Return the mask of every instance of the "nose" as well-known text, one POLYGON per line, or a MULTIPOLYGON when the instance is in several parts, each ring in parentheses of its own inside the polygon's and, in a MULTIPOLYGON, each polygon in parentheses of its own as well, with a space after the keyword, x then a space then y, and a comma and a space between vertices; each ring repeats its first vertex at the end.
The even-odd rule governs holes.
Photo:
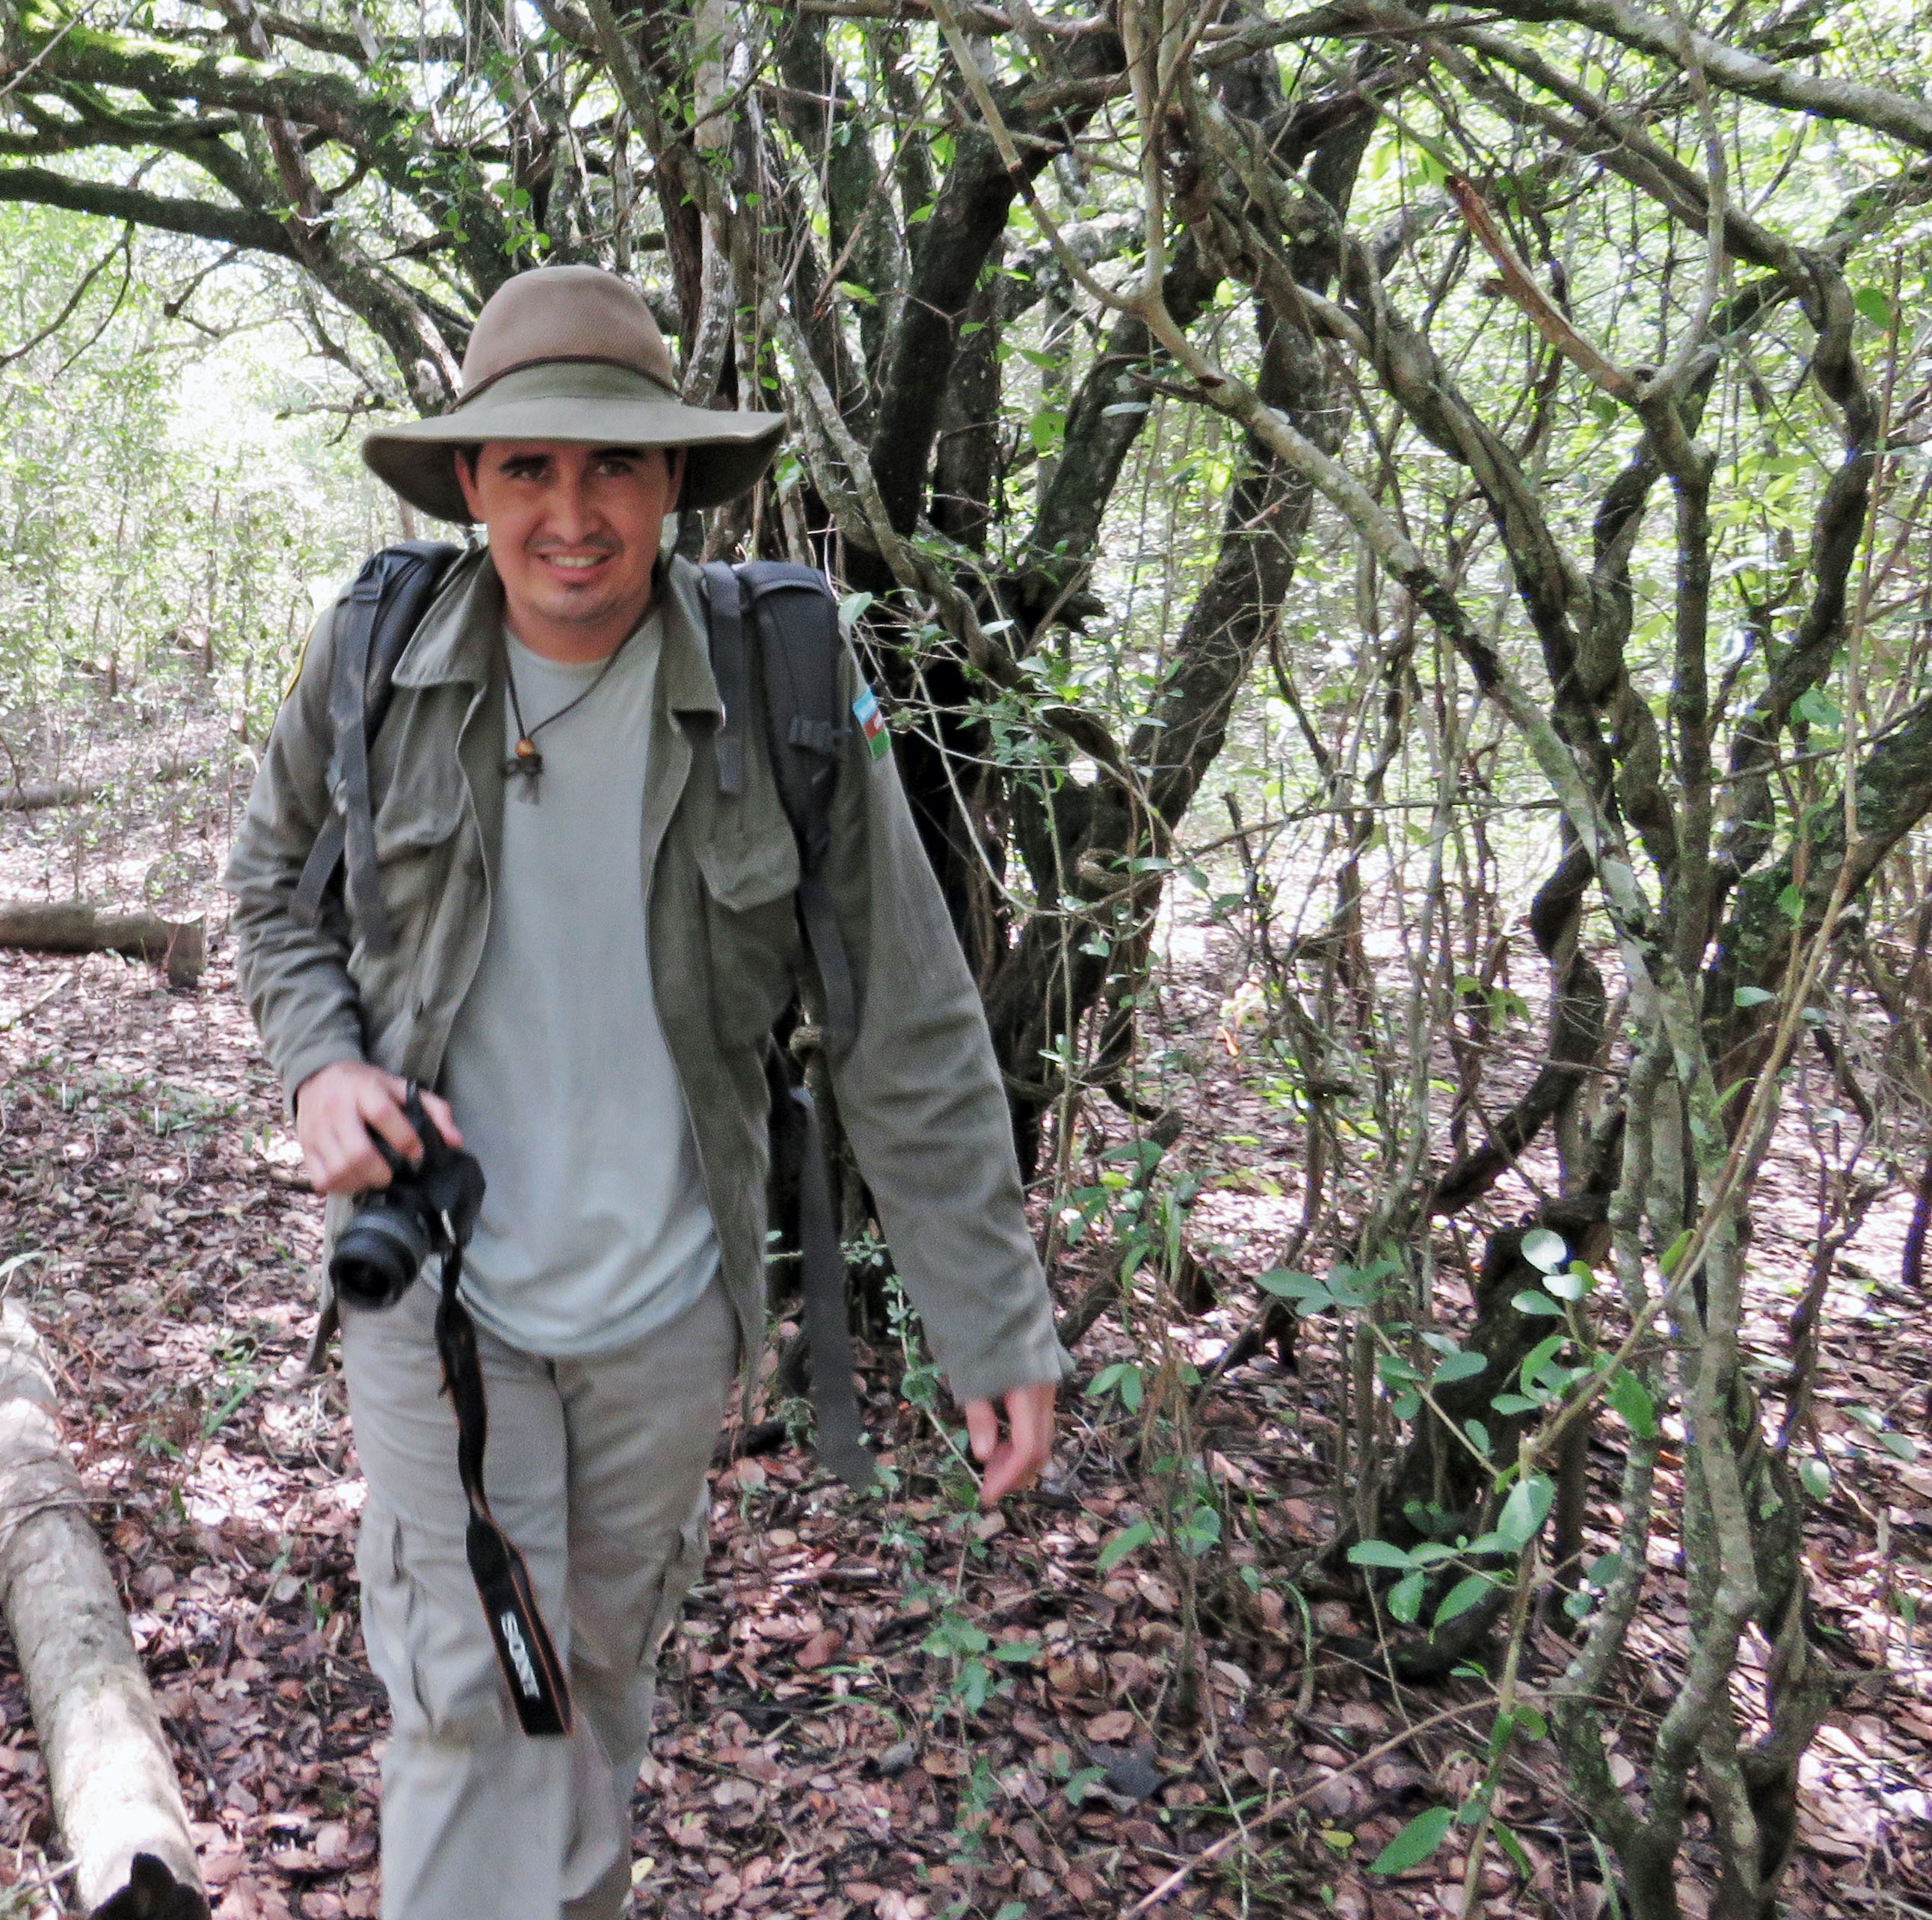
POLYGON ((546 503, 546 530, 554 537, 568 544, 580 543, 599 527, 602 517, 596 510, 586 472, 580 464, 562 463, 546 503))

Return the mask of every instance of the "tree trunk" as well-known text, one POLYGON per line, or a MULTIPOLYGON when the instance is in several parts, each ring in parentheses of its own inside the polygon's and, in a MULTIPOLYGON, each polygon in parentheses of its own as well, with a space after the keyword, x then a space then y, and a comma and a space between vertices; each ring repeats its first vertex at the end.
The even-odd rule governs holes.
POLYGON ((200 918, 176 923, 147 913, 117 913, 100 909, 84 901, 0 902, 0 946, 51 952, 80 953, 110 951, 163 964, 172 986, 190 987, 199 980, 206 962, 205 927, 200 918))
POLYGON ((112 1574, 84 1510, 85 1496, 55 1415, 56 1389, 44 1351, 24 1309, 11 1301, 0 1307, 0 1608, 12 1636, 49 1774, 56 1819, 73 1862, 80 1909, 100 1920, 206 1920, 207 1911, 179 1786, 112 1574))

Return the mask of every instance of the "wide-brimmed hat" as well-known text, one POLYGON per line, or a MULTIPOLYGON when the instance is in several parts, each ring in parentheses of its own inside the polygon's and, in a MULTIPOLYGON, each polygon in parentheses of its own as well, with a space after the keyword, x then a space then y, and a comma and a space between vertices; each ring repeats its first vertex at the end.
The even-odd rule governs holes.
POLYGON ((590 445, 688 448, 682 507, 702 508, 730 500, 755 483, 774 455, 784 424, 782 415, 713 411, 683 404, 664 340, 642 296, 616 276, 592 266, 566 266, 533 269, 511 278, 491 296, 477 318, 462 364, 462 394, 448 412, 371 433, 362 446, 365 464, 404 499, 433 516, 462 524, 472 519, 454 472, 456 446, 498 440, 545 440, 590 445))

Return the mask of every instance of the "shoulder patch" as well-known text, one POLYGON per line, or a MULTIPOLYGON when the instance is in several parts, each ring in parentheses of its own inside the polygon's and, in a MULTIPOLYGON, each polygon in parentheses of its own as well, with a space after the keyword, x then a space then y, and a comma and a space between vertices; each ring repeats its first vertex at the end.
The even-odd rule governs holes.
POLYGON ((284 704, 293 694, 300 680, 310 643, 320 619, 312 621, 305 632, 281 694, 281 701, 284 704))
POLYGON ((890 740, 884 718, 875 694, 868 686, 853 703, 851 710, 873 760, 876 761, 884 758, 890 751, 890 740))

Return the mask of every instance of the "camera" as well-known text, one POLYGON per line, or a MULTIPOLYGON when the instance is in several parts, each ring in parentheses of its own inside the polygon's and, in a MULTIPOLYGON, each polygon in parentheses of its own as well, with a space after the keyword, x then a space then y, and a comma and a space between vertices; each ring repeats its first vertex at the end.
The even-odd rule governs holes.
POLYGON ((381 1309, 392 1306, 409 1290, 430 1253, 448 1253, 467 1244, 477 1220, 486 1184, 476 1157, 448 1144, 424 1111, 417 1086, 410 1084, 403 1110, 424 1148, 421 1161, 412 1165, 370 1129, 370 1138, 392 1172, 391 1184, 358 1196, 352 1218, 338 1238, 329 1263, 329 1276, 338 1298, 358 1307, 381 1309))

